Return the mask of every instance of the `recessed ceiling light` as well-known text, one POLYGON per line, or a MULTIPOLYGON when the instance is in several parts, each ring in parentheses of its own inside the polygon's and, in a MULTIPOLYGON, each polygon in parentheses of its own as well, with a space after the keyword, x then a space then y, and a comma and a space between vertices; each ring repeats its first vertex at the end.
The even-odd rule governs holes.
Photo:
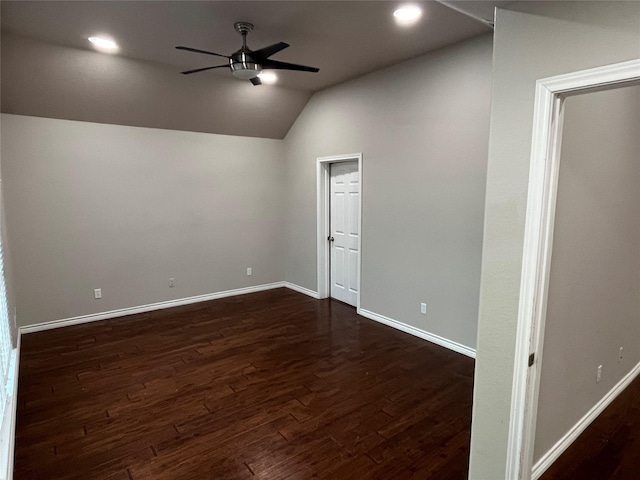
POLYGON ((395 10, 393 14, 397 22, 402 25, 407 25, 412 24, 418 21, 422 16, 422 10, 419 6, 415 5, 405 5, 395 10))
POLYGON ((261 80, 264 83, 269 84, 273 84, 277 82, 277 77, 275 73, 268 71, 262 71, 258 76, 261 80))
POLYGON ((115 41, 109 38, 105 37, 92 36, 87 39, 94 45, 97 50, 110 53, 115 53, 119 48, 115 41))

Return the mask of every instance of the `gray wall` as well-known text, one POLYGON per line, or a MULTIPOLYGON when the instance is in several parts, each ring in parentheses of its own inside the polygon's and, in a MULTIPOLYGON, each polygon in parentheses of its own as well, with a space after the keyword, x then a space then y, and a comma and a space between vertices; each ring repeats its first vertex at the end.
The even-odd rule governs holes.
POLYGON ((443 49, 315 94, 285 138, 287 152, 286 195, 288 226, 286 242, 285 280, 312 290, 317 290, 316 245, 316 157, 363 152, 363 191, 361 307, 471 347, 475 348, 490 100, 491 36, 486 35, 450 48, 443 49), (428 316, 420 315, 420 302, 428 303, 428 316))
POLYGON ((571 97, 566 101, 548 302, 541 373, 534 461, 540 458, 640 361, 640 188, 640 85, 571 97), (596 385, 596 368, 603 364, 602 381, 596 385), (621 346, 625 348, 623 360, 618 363, 618 353, 621 346))
MULTIPOLYGON (((2 112, 6 113, 115 124, 266 138, 283 138, 310 96, 309 92, 283 88, 276 85, 260 88, 231 77, 210 72, 186 76, 180 74, 177 68, 133 60, 119 55, 109 55, 91 51, 59 46, 20 36, 2 33, 2 112)), ((194 68, 202 66, 203 59, 194 54, 194 68)))
POLYGON ((640 2, 607 2, 519 2, 513 5, 518 11, 498 10, 494 41, 492 109, 489 148, 478 336, 471 447, 470 479, 475 480, 493 480, 504 477, 505 472, 521 268, 533 114, 535 79, 632 59, 640 57, 640 2))
POLYGON ((12 254, 19 323, 25 325, 279 281, 284 279, 282 233, 284 221, 282 209, 284 151, 282 141, 39 118, 2 114, 2 169, 9 239, 12 254), (102 288, 103 299, 94 301, 93 288, 102 288), (176 277, 176 288, 168 288, 168 277, 176 277), (246 276, 246 267, 253 267, 253 277, 246 276))
MULTIPOLYGON (((429 54, 317 94, 283 142, 3 114, 2 162, 5 169, 10 242, 16 244, 13 254, 19 322, 25 325, 282 280, 316 290, 316 227, 315 166, 317 156, 362 151, 365 159, 362 307, 475 348, 483 206, 490 97, 491 35, 429 54), (428 317, 419 314, 419 302, 429 303, 428 317), (103 288, 103 300, 93 300, 93 288, 103 288), (168 289, 167 280, 176 276, 177 287, 168 289), (254 277, 244 275, 250 265, 254 270, 254 277)), ((142 71, 161 67, 9 37, 17 46, 4 46, 11 56, 27 50, 49 62, 49 56, 71 62, 88 62, 90 77, 96 62, 114 62, 115 68, 161 78, 164 73, 142 71)), ((64 102, 57 99, 51 109, 31 100, 14 75, 9 82, 10 88, 22 90, 6 93, 8 111, 34 108, 34 114, 56 116, 64 102)), ((82 107, 89 117, 135 123, 126 109, 109 108, 107 95, 82 107)), ((55 91, 72 100, 70 108, 80 108, 89 92, 85 84, 66 90, 57 81, 55 91)), ((112 91, 117 105, 119 91, 112 91)))

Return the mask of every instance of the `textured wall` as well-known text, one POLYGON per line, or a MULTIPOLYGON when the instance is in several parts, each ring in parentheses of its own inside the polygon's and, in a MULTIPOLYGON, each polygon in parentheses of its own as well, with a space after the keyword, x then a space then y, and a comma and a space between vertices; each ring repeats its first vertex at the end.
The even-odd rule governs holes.
POLYGON ((287 219, 286 280, 316 291, 316 157, 363 152, 363 186, 361 307, 471 347, 475 348, 490 100, 491 36, 487 35, 397 65, 315 94, 285 139, 287 151, 286 186, 287 219), (428 316, 420 315, 420 302, 428 303, 428 316))
POLYGON ((281 141, 60 120, 2 114, 2 168, 9 240, 11 247, 19 323, 25 325, 279 281, 283 280, 283 147, 281 141), (93 288, 102 288, 103 299, 94 301, 93 288), (168 277, 176 277, 176 288, 168 288, 168 277), (253 267, 253 277, 246 276, 246 267, 253 267))
POLYGON ((498 10, 494 40, 492 105, 487 182, 476 368, 471 448, 470 479, 475 480, 494 480, 505 476, 518 307, 535 89, 537 79, 640 57, 640 2, 516 2, 512 10, 498 10))

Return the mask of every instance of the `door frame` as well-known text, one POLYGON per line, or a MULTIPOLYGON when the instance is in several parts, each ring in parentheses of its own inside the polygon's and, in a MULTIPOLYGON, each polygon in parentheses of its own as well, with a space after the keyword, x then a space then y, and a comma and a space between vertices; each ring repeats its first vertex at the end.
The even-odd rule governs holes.
POLYGON ((536 84, 528 195, 527 200, 518 314, 507 455, 506 478, 528 480, 532 478, 533 457, 540 379, 539 370, 542 358, 549 281, 560 157, 563 115, 563 99, 568 96, 633 84, 640 81, 640 63, 639 59, 537 80, 536 84), (533 363, 530 367, 529 357, 535 355, 533 363))
POLYGON ((329 243, 327 239, 330 234, 330 172, 331 164, 356 161, 358 166, 359 193, 358 218, 358 245, 357 286, 357 297, 356 310, 360 312, 362 257, 362 216, 363 194, 363 158, 362 153, 321 157, 317 157, 317 278, 318 298, 322 299, 330 297, 330 256, 329 243))

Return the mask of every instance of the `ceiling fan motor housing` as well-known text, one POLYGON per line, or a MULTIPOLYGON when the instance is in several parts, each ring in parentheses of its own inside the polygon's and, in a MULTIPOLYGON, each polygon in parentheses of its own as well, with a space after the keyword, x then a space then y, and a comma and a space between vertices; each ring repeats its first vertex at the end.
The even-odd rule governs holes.
POLYGON ((229 61, 231 70, 234 76, 241 79, 249 79, 256 78, 261 73, 262 69, 261 65, 255 62, 250 55, 250 51, 246 51, 242 49, 232 54, 229 61))

